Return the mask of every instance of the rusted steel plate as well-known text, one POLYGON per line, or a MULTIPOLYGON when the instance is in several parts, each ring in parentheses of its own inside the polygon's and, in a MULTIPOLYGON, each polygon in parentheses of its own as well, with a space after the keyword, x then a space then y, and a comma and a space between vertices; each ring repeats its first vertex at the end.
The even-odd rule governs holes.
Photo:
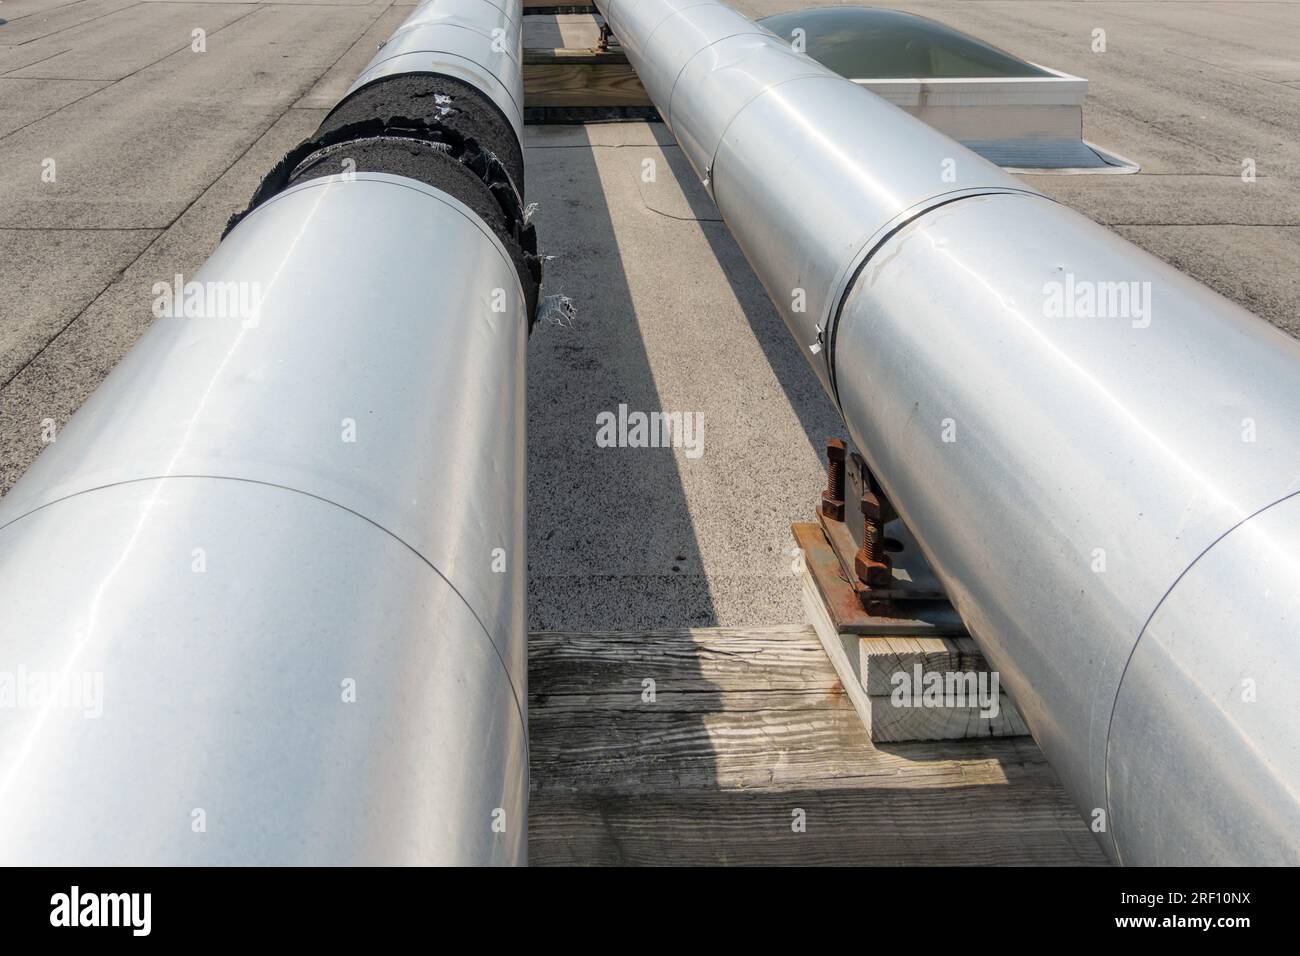
POLYGON ((863 608, 857 592, 819 523, 792 524, 793 535, 833 624, 838 632, 853 634, 926 635, 964 635, 966 630, 955 610, 945 601, 933 600, 888 602, 888 609, 879 614, 868 614, 863 608))

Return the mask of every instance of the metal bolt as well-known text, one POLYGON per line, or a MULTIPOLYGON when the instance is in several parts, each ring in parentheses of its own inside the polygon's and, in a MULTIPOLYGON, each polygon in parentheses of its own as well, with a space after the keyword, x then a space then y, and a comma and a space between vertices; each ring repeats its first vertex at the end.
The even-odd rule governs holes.
POLYGON ((872 492, 868 492, 862 496, 861 505, 864 521, 863 550, 870 561, 884 562, 886 553, 883 546, 882 510, 878 496, 872 492))
POLYGON ((884 523, 885 511, 881 499, 875 492, 869 490, 863 494, 860 504, 863 517, 863 543, 855 558, 855 570, 860 581, 870 588, 889 587, 892 583, 892 561, 885 547, 884 523))
POLYGON ((827 471, 827 488, 822 494, 820 510, 825 517, 839 521, 844 520, 845 467, 846 447, 841 439, 831 439, 827 445, 828 466, 827 471))

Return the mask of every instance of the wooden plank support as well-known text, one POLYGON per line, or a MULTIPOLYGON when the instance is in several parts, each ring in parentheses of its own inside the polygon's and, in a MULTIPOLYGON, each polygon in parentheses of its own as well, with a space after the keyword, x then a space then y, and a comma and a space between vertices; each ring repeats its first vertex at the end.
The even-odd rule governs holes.
MULTIPOLYGON (((805 611, 872 742, 948 740, 1029 735, 1023 718, 970 637, 963 635, 856 634, 838 626, 826 604, 825 597, 809 568, 802 574, 802 595, 805 611)), ((807 550, 809 534, 795 538, 807 550)), ((807 531, 811 526, 797 524, 796 529, 807 531)))
POLYGON ((599 633, 535 632, 529 644, 530 864, 637 864, 946 864, 1105 865, 1102 851, 1030 737, 872 745, 864 736, 857 716, 811 627, 797 626, 599 633))
POLYGON ((526 49, 524 55, 524 91, 526 108, 601 108, 652 107, 651 102, 633 68, 621 51, 600 52, 594 49, 561 48, 557 49, 526 49))

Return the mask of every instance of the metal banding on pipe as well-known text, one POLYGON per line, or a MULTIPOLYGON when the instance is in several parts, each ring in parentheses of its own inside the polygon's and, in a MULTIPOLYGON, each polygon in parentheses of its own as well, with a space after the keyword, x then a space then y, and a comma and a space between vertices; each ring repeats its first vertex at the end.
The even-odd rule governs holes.
POLYGON ((423 24, 441 22, 453 23, 511 45, 510 51, 516 60, 520 59, 522 47, 522 6, 484 0, 425 0, 400 26, 394 36, 423 24))
MULTIPOLYGON (((1160 826, 1132 827, 1122 808, 1146 805, 1172 781, 1194 772, 1203 793, 1234 764, 1246 759, 1278 785, 1300 778, 1288 701, 1242 701, 1236 673, 1270 683, 1282 678, 1267 612, 1265 593, 1233 575, 1202 581, 1200 596, 1231 610, 1237 627, 1206 627, 1179 649, 1235 661, 1209 684, 1237 703, 1208 707, 1195 695, 1147 700, 1151 720, 1124 729, 1111 721, 1142 631, 1183 573, 1235 526, 1298 489, 1295 440, 1300 431, 1300 345, 1176 271, 1060 205, 1037 197, 991 196, 954 202, 914 221, 889 239, 870 260, 845 303, 833 345, 842 406, 851 434, 868 456, 1066 786, 1083 809, 1107 808, 1115 856, 1127 862, 1281 861, 1296 851, 1300 806, 1292 801, 1269 808, 1289 825, 1262 830, 1251 800, 1238 807, 1238 824, 1205 818, 1206 797, 1149 807, 1160 826), (1043 287, 1052 282, 1101 283, 1121 278, 1151 282, 1151 320, 1045 318, 1043 287), (1108 749, 1133 747, 1128 733, 1158 745, 1119 792, 1108 778, 1108 749), (1258 442, 1243 445, 1240 423, 1253 414, 1261 420, 1258 442), (1248 745, 1228 744, 1227 726, 1255 728, 1248 745), (1176 858, 1150 852, 1155 845, 1182 847, 1176 858), (939 430, 950 419, 958 440, 944 443, 939 430), (1105 555, 1104 574, 1093 571, 1096 548, 1105 555), (1226 747, 1217 757, 1205 752, 1210 738, 1226 747)), ((1162 664, 1171 676, 1194 665, 1191 657, 1162 664)))
POLYGON ((535 230, 528 222, 523 200, 510 173, 491 152, 456 130, 433 121, 397 117, 337 125, 331 113, 315 136, 289 152, 264 179, 246 211, 232 217, 227 233, 253 210, 291 185, 312 178, 333 174, 342 168, 349 177, 357 171, 390 172, 434 187, 464 202, 496 234, 514 264, 523 288, 529 328, 535 317, 541 278, 541 260, 537 253, 535 230))
POLYGON ((649 0, 645 4, 605 6, 609 22, 656 103, 799 345, 808 353, 824 387, 834 395, 833 368, 826 345, 837 305, 852 276, 877 239, 925 210, 961 196, 997 192, 1033 193, 1023 183, 916 120, 899 127, 901 111, 868 91, 838 77, 723 5, 695 0, 649 0), (659 50, 660 61, 647 58, 659 50))
POLYGON ((922 124, 891 134, 890 125, 900 110, 858 86, 832 77, 803 77, 770 89, 750 103, 731 120, 714 157, 714 194, 719 210, 734 229, 741 247, 830 392, 835 396, 834 368, 828 343, 838 304, 856 270, 879 241, 893 229, 935 207, 964 196, 1027 192, 1015 179, 922 124), (943 176, 946 161, 951 161, 951 178, 943 176))
POLYGON ((654 26, 644 32, 645 42, 628 53, 639 65, 639 76, 652 99, 658 96, 665 104, 664 118, 671 128, 672 91, 683 68, 703 47, 712 46, 736 36, 770 35, 744 18, 738 18, 727 8, 713 4, 697 5, 688 0, 683 0, 676 14, 661 19, 662 13, 655 5, 631 8, 624 16, 630 21, 628 35, 636 36, 641 32, 638 28, 655 22, 654 26))
MULTIPOLYGON (((538 270, 531 229, 518 216, 518 186, 504 165, 460 126, 441 126, 414 101, 408 111, 332 124, 281 162, 193 280, 161 297, 180 306, 154 324, 0 505, 0 667, 64 691, 10 712, 0 729, 0 862, 51 864, 512 864, 526 861, 527 768, 524 515, 525 349, 538 270), (220 310, 189 309, 213 288, 229 296, 220 310)), ((452 106, 460 113, 492 92, 460 86, 452 106)))
POLYGON ((850 431, 1083 814, 1113 858, 1130 864, 1300 863, 1300 721, 1290 701, 1300 665, 1290 651, 1300 596, 1300 344, 1096 224, 1060 206, 893 106, 770 38, 740 15, 711 0, 597 0, 613 30, 805 354, 840 408, 850 431), (1073 315, 1076 285, 1109 294, 1136 289, 1133 314, 1091 319, 1073 315), (793 306, 802 288, 807 311, 793 306))
POLYGON ((793 56, 788 46, 773 36, 765 33, 735 35, 703 49, 682 67, 664 97, 668 102, 668 117, 674 120, 671 126, 690 163, 713 196, 712 170, 720 143, 731 121, 750 102, 771 89, 798 78, 825 75, 820 65, 805 57, 793 56), (706 83, 714 93, 709 99, 684 94, 678 99, 672 96, 679 84, 686 91, 706 83))
POLYGON ((469 27, 491 35, 493 29, 499 26, 507 26, 518 32, 522 40, 523 8, 521 3, 510 0, 423 0, 401 26, 403 29, 418 23, 431 21, 446 17, 455 17, 469 27), (496 12, 483 9, 491 6, 496 12))
POLYGON ((1130 657, 1111 722, 1107 767, 1118 844, 1128 854, 1154 859, 1250 859, 1259 864, 1294 865, 1296 741, 1300 741, 1300 709, 1286 704, 1259 707, 1242 700, 1243 683, 1259 681, 1295 653, 1295 623, 1300 617, 1296 556, 1300 551, 1300 497, 1293 495, 1251 517, 1225 535, 1184 572, 1154 614, 1130 657), (1172 739, 1156 737, 1148 729, 1170 716, 1156 713, 1164 700, 1184 700, 1190 704, 1171 716, 1185 720, 1172 739), (1241 646, 1237 605, 1220 599, 1231 592, 1257 601, 1245 654, 1241 646), (1207 788, 1197 768, 1215 766, 1217 787, 1207 788), (1260 750, 1254 743, 1260 739, 1290 742, 1291 747, 1260 750), (1186 821, 1200 820, 1200 827, 1163 825, 1162 814, 1186 821), (1248 817, 1239 815, 1243 805, 1256 808, 1248 817), (1206 713, 1224 715, 1214 720, 1199 719, 1206 713), (1222 635, 1217 641, 1204 640, 1206 633, 1222 635))

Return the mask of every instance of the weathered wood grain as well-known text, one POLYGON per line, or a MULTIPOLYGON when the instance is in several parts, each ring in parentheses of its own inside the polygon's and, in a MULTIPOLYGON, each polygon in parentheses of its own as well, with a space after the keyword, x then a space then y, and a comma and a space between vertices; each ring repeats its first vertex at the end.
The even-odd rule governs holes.
MULTIPOLYGON (((915 684, 916 667, 921 667, 922 682, 927 674, 985 674, 985 689, 992 687, 987 661, 970 637, 868 636, 838 632, 822 603, 810 573, 803 572, 803 604, 822 647, 845 688, 845 696, 853 706, 871 740, 875 743, 1020 736, 1030 733, 1012 699, 1000 692, 998 716, 985 718, 975 706, 926 707, 895 707, 893 699, 894 675, 903 672, 915 684)), ((915 689, 918 694, 923 690, 924 683, 915 689)))
POLYGON ((983 672, 991 669, 972 638, 890 636, 886 637, 865 637, 858 640, 860 672, 869 696, 888 696, 894 691, 893 675, 901 671, 912 675, 915 665, 921 665, 923 672, 983 672))
POLYGON ((812 781, 825 788, 946 787, 977 784, 1056 787, 1056 780, 1033 744, 1020 738, 986 739, 960 751, 926 742, 893 746, 888 750, 872 748, 852 708, 769 711, 761 707, 730 711, 730 698, 715 698, 716 711, 647 710, 640 713, 571 710, 562 712, 530 707, 530 737, 534 770, 534 789, 621 791, 691 787, 800 787, 812 781))
POLYGON ((816 641, 809 640, 810 631, 804 624, 767 628, 674 630, 639 633, 588 633, 540 632, 530 636, 530 673, 533 693, 547 697, 573 693, 610 692, 616 685, 639 696, 643 678, 654 678, 662 688, 670 686, 679 690, 753 690, 832 691, 839 680, 816 641))
POLYGON ((1024 737, 873 746, 810 627, 702 629, 631 634, 537 632, 530 639, 531 859, 534 864, 777 863, 1102 863, 1103 857, 1032 740, 1024 737), (807 833, 790 831, 794 808, 806 811, 807 833))
POLYGON ((980 706, 898 707, 890 697, 871 696, 870 735, 874 743, 892 742, 956 740, 978 738, 1028 736, 1029 731, 1009 697, 1001 693, 997 713, 986 717, 980 706))
POLYGON ((524 62, 524 90, 525 106, 530 108, 555 107, 643 107, 652 105, 635 71, 623 54, 561 48, 553 50, 526 50, 524 62))
POLYGON ((1039 794, 993 793, 994 788, 979 786, 937 791, 900 790, 868 794, 849 790, 828 791, 686 790, 675 793, 621 794, 534 794, 530 809, 530 862, 535 865, 1094 865, 1104 863, 1094 838, 1079 821, 1039 794), (793 832, 794 810, 804 810, 806 832, 793 832))

